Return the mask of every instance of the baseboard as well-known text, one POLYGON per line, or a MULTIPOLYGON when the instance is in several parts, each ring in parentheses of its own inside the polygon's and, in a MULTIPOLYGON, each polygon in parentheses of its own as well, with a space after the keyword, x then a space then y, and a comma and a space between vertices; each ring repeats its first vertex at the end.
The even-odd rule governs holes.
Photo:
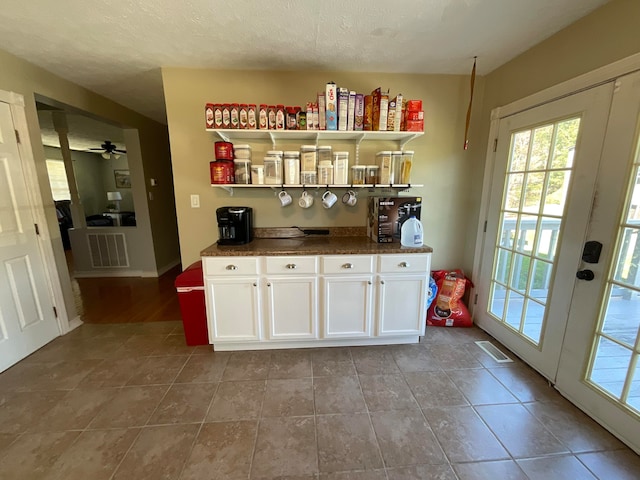
POLYGON ((84 323, 81 318, 80 316, 77 316, 70 321, 69 321, 68 325, 68 329, 66 333, 68 333, 74 330, 79 327, 84 323))
POLYGON ((106 269, 102 270, 86 271, 74 271, 72 275, 76 278, 95 278, 118 277, 142 277, 144 273, 140 270, 118 270, 114 271, 106 269))
POLYGON ((181 261, 179 257, 166 265, 158 269, 157 273, 157 277, 162 275, 173 268, 179 265, 180 265, 181 261))

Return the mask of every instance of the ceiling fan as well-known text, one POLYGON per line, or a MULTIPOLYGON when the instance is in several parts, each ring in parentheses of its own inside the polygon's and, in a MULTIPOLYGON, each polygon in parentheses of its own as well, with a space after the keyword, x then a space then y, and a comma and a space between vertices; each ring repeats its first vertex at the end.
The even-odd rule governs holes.
POLYGON ((118 154, 127 154, 126 150, 118 149, 117 145, 113 144, 110 140, 105 140, 103 144, 101 144, 101 148, 90 148, 89 151, 101 151, 102 158, 109 159, 113 158, 118 159, 120 155, 118 154))

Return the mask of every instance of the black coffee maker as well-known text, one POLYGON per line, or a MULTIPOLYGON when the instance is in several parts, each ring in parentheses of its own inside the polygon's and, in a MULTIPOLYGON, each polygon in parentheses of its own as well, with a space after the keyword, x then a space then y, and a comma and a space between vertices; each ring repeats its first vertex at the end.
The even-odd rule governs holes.
POLYGON ((216 210, 217 221, 219 230, 219 239, 217 243, 220 245, 238 245, 245 244, 251 241, 253 237, 252 207, 245 207, 228 206, 221 207, 216 210))

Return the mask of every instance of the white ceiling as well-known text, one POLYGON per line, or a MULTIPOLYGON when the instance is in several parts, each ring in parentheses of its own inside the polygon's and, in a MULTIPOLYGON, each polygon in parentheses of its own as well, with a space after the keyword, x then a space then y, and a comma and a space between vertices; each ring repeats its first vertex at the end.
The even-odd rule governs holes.
MULTIPOLYGON (((76 114, 66 113, 68 131, 67 135, 70 149, 80 151, 88 151, 92 148, 99 148, 105 140, 109 140, 116 145, 118 149, 126 150, 124 139, 124 133, 122 129, 114 126, 82 115, 76 114)), ((38 117, 43 145, 53 147, 60 147, 58 135, 54 128, 52 116, 52 110, 38 110, 38 117)))
POLYGON ((224 0, 21 0, 2 0, 0 7, 0 48, 161 122, 166 122, 160 66, 235 69, 290 69, 457 74, 469 74, 473 56, 478 55, 478 74, 486 74, 609 0, 224 0))

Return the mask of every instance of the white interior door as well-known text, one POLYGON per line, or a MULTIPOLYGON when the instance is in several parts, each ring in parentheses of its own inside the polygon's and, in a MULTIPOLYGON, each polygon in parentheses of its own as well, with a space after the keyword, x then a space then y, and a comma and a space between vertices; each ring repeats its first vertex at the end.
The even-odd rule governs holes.
POLYGON ((598 178, 593 212, 588 233, 588 240, 599 241, 603 246, 599 263, 583 263, 579 269, 593 271, 593 281, 576 280, 557 377, 556 388, 593 417, 619 436, 640 453, 640 159, 640 72, 617 79, 598 178))
POLYGON ((478 300, 474 314, 477 323, 549 379, 555 381, 575 279, 591 209, 594 189, 614 84, 608 83, 500 120, 479 280, 477 284, 478 300))
POLYGON ((7 103, 0 102, 0 371, 4 370, 58 336, 59 332, 47 283, 42 255, 39 247, 30 203, 16 138, 10 107, 7 103))

